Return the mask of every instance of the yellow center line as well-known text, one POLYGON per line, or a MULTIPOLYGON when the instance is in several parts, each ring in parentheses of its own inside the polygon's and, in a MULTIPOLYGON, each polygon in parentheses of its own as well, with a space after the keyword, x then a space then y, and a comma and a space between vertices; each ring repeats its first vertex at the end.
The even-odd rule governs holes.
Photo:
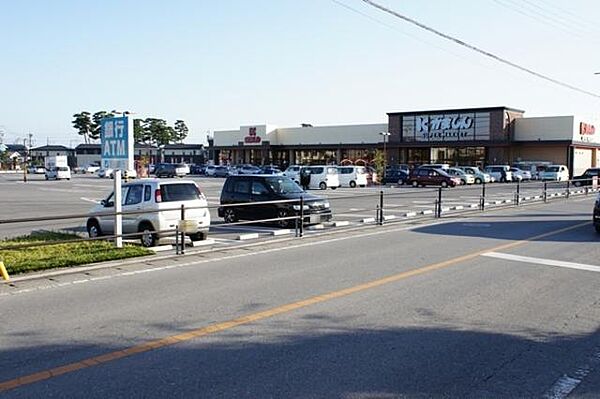
POLYGON ((191 330, 187 332, 150 341, 121 350, 115 351, 24 376, 16 378, 0 383, 0 392, 9 390, 80 370, 134 355, 173 345, 233 328, 242 325, 262 320, 320 303, 347 296, 384 285, 444 268, 473 259, 487 252, 494 252, 516 247, 532 241, 541 239, 575 229, 590 224, 585 222, 509 243, 496 246, 418 268, 347 288, 315 296, 299 301, 287 304, 227 321, 213 324, 205 327, 191 330))

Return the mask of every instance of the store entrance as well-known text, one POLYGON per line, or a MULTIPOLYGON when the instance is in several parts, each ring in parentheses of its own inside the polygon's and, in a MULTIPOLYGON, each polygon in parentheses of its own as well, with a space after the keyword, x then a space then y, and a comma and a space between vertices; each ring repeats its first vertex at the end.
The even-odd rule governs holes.
POLYGON ((437 147, 431 149, 430 163, 446 163, 452 165, 470 165, 482 167, 485 163, 486 155, 486 151, 485 147, 462 147, 458 148, 454 147, 437 147))

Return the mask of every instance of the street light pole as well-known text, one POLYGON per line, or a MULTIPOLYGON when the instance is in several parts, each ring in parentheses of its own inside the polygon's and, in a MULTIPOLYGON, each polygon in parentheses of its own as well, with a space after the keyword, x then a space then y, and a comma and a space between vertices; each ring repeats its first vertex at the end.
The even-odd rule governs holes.
POLYGON ((387 165, 387 145, 386 147, 387 138, 392 134, 389 132, 380 132, 379 134, 383 136, 383 142, 384 162, 383 177, 382 181, 385 181, 387 165))

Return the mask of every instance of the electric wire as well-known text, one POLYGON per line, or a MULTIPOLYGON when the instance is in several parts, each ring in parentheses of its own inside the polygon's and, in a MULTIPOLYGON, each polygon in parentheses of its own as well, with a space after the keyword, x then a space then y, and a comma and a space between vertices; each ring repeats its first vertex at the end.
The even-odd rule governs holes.
POLYGON ((379 10, 398 18, 445 39, 499 62, 546 81, 550 82, 565 88, 596 98, 600 99, 600 95, 580 88, 545 75, 506 59, 445 33, 431 27, 420 22, 381 5, 371 0, 360 0, 365 3, 379 10))

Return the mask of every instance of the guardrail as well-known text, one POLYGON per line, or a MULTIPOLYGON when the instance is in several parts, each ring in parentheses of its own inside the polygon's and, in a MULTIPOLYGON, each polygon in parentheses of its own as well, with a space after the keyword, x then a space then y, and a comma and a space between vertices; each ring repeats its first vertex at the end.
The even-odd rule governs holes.
POLYGON ((111 217, 134 215, 177 211, 180 212, 180 221, 174 229, 158 230, 144 230, 131 233, 104 235, 99 237, 90 237, 68 240, 19 244, 3 246, 0 250, 16 250, 33 247, 100 240, 112 240, 133 238, 138 239, 152 235, 156 237, 171 237, 175 239, 175 249, 177 254, 185 254, 186 236, 194 233, 194 226, 185 225, 186 212, 197 209, 215 210, 219 208, 270 207, 274 210, 286 209, 287 213, 259 219, 239 221, 223 224, 227 226, 241 226, 253 224, 277 223, 281 227, 285 226, 294 228, 295 237, 304 237, 306 225, 310 225, 310 215, 315 214, 309 205, 315 202, 329 202, 330 204, 343 200, 372 199, 372 207, 364 208, 358 211, 349 210, 342 212, 346 214, 372 212, 375 217, 364 219, 364 224, 369 223, 381 226, 394 219, 385 213, 404 206, 392 204, 394 199, 410 199, 412 195, 416 198, 427 198, 426 203, 433 205, 433 212, 407 212, 406 217, 440 218, 450 211, 455 214, 463 212, 484 211, 491 206, 520 206, 528 203, 545 202, 560 198, 568 199, 575 195, 587 195, 598 191, 597 180, 583 179, 560 182, 543 182, 535 181, 512 184, 502 183, 480 184, 479 201, 467 208, 461 206, 449 207, 444 205, 449 200, 448 193, 461 188, 406 188, 393 192, 381 190, 374 193, 360 193, 332 198, 324 198, 306 201, 303 196, 297 199, 214 205, 191 207, 182 205, 156 210, 111 211, 92 213, 83 213, 7 219, 0 219, 0 226, 28 223, 69 220, 111 217), (504 192, 508 186, 513 190, 509 198, 493 201, 495 191, 499 189, 504 192))

